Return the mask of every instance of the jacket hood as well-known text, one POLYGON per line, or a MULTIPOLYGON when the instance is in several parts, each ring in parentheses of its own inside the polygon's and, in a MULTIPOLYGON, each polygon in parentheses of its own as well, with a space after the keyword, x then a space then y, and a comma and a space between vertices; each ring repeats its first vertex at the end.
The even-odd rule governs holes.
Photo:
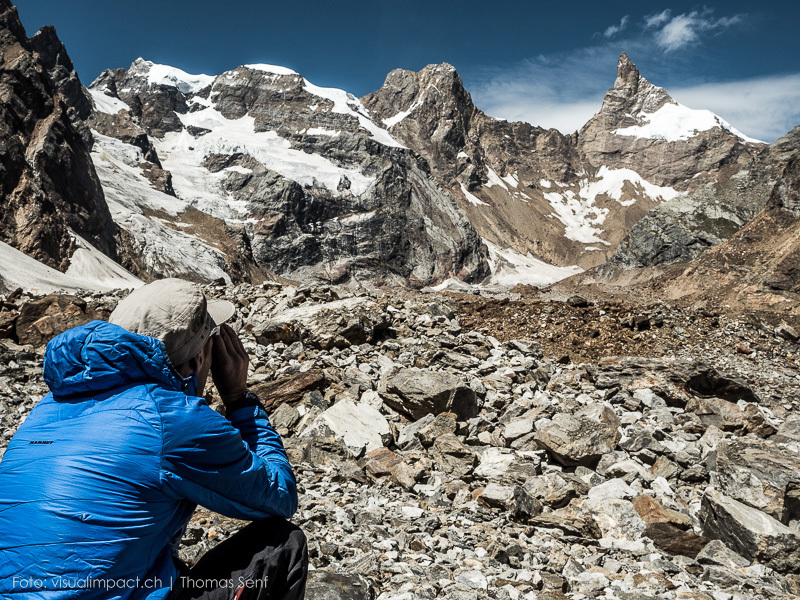
POLYGON ((121 327, 102 321, 94 321, 85 325, 71 329, 53 338, 47 345, 44 361, 44 379, 55 398, 99 393, 139 383, 158 383, 170 389, 194 394, 194 377, 184 380, 172 367, 162 342, 154 338, 131 333, 121 327))

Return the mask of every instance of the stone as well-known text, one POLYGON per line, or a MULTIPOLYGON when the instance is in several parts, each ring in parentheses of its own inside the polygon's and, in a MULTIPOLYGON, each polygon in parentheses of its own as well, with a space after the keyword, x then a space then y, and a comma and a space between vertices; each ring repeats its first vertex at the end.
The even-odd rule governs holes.
POLYGON ((645 536, 651 539, 657 548, 669 554, 686 556, 693 558, 711 541, 705 537, 675 526, 671 523, 665 522, 655 522, 648 525, 644 532, 645 536))
POLYGON ((487 479, 500 479, 504 478, 511 465, 515 461, 515 456, 512 452, 504 451, 502 449, 494 447, 488 447, 481 452, 478 466, 474 469, 474 476, 487 479))
POLYGON ((384 401, 394 409, 408 415, 415 420, 422 418, 427 414, 437 415, 443 412, 451 412, 457 415, 458 420, 466 420, 477 416, 479 409, 477 395, 460 377, 447 373, 415 368, 402 368, 395 373, 382 380, 379 387, 379 392, 385 392, 384 401))
POLYGON ((43 346, 57 335, 71 328, 85 324, 93 320, 92 312, 87 312, 87 303, 79 297, 68 295, 50 295, 39 299, 28 301, 19 308, 19 316, 16 322, 16 337, 20 344, 30 344, 34 346, 43 346))
POLYGON ((316 419, 306 430, 302 432, 301 437, 331 434, 341 438, 346 446, 350 449, 354 456, 358 456, 364 451, 368 452, 381 447, 391 441, 391 433, 389 425, 386 419, 379 411, 368 405, 362 404, 358 405, 348 399, 342 399, 320 415, 316 419))
POLYGON ((514 498, 514 488, 511 486, 506 486, 495 483, 491 483, 486 486, 478 497, 478 501, 492 508, 499 508, 505 510, 509 510, 512 506, 514 498))
POLYGON ((259 383, 251 386, 251 390, 258 395, 265 407, 269 409, 284 403, 294 403, 303 398, 304 394, 310 391, 324 389, 326 382, 324 372, 314 370, 278 378, 273 381, 259 383))
POLYGON ((439 414, 428 424, 423 427, 417 432, 417 436, 424 447, 429 447, 442 435, 455 433, 457 426, 457 415, 454 413, 447 412, 439 414))
POLYGON ((308 600, 375 600, 375 591, 367 579, 360 575, 335 573, 318 569, 309 572, 304 596, 308 600))
POLYGON ((665 456, 662 455, 658 457, 653 465, 651 466, 650 471, 655 477, 661 477, 668 480, 675 479, 681 472, 681 468, 674 462, 665 456))
POLYGON ((795 342, 799 340, 800 336, 796 329, 785 323, 781 323, 780 325, 775 328, 775 334, 791 342, 795 342))
POLYGON ((710 489, 704 494, 699 517, 703 525, 703 535, 713 539, 719 539, 732 549, 747 559, 763 563, 779 572, 786 573, 796 573, 800 568, 800 535, 797 530, 790 528, 763 512, 730 498, 715 490, 710 489))
POLYGON ((397 436, 397 442, 398 446, 403 447, 417 438, 417 434, 424 428, 435 420, 436 416, 430 413, 413 422, 401 427, 397 436))
POLYGON ((573 484, 558 473, 546 473, 542 475, 532 477, 525 481, 523 488, 532 496, 542 503, 553 508, 560 508, 566 506, 573 498, 577 497, 578 493, 573 484))
POLYGON ((641 539, 647 527, 634 508, 630 501, 622 499, 588 499, 582 504, 581 509, 585 515, 593 520, 602 533, 601 546, 626 550, 644 550, 641 539))
POLYGON ((298 410, 292 406, 286 403, 282 403, 269 415, 270 424, 276 429, 284 428, 287 430, 291 430, 299 421, 301 416, 298 410))
POLYGON ((512 442, 534 431, 534 423, 532 419, 516 419, 504 425, 503 436, 508 442, 512 442))
POLYGON ((800 517, 800 454, 784 446, 779 446, 762 440, 741 439, 719 443, 715 462, 720 491, 732 498, 762 511, 785 524, 800 517))
POLYGON ((634 490, 622 479, 615 478, 609 480, 590 489, 588 493, 588 499, 593 500, 627 499, 632 498, 636 495, 634 490))
POLYGON ((689 529, 692 524, 691 518, 687 515, 671 509, 666 508, 652 496, 646 494, 642 494, 633 499, 632 503, 636 511, 647 525, 651 525, 659 523, 667 523, 684 530, 689 529))
POLYGON ((751 562, 733 551, 720 540, 712 540, 699 552, 695 558, 699 564, 708 565, 717 565, 731 569, 742 568, 749 566, 751 562))
POLYGON ((556 461, 565 466, 580 466, 595 467, 602 456, 614 450, 621 437, 618 427, 618 421, 611 408, 603 406, 599 408, 592 408, 590 413, 570 415, 566 413, 557 413, 549 423, 545 422, 536 431, 535 440, 540 447, 548 451, 556 461))
POLYGON ((431 454, 437 468, 454 477, 460 479, 471 479, 473 470, 476 463, 476 455, 453 434, 445 434, 436 440, 431 449, 431 454))

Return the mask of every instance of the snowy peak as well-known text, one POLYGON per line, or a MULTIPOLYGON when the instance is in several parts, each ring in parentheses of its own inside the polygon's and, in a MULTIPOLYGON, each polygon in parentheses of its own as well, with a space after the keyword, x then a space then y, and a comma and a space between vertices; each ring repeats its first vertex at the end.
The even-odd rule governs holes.
POLYGON ((662 88, 654 85, 642 76, 635 65, 623 51, 618 62, 614 87, 607 92, 600 112, 585 126, 584 130, 597 121, 601 121, 605 130, 611 130, 611 135, 635 137, 672 142, 687 140, 703 132, 715 129, 730 133, 747 143, 763 143, 746 136, 734 128, 723 119, 709 111, 692 109, 679 104, 662 88))

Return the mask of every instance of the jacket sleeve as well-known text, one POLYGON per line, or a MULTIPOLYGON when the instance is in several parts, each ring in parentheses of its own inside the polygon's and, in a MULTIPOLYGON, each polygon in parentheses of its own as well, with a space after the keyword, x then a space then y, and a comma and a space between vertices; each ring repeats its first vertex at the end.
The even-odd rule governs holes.
POLYGON ((298 501, 295 477, 279 435, 271 426, 263 406, 246 406, 238 409, 226 419, 213 410, 200 398, 183 396, 183 401, 169 402, 162 406, 163 445, 161 467, 161 482, 165 492, 176 498, 189 500, 229 517, 252 520, 275 516, 289 518, 296 512, 298 501))

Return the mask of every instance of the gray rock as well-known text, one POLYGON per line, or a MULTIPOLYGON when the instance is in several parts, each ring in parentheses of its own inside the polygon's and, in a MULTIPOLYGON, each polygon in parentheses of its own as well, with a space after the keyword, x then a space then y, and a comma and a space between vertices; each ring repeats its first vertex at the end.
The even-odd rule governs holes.
POLYGON ((305 596, 306 600, 375 600, 375 591, 366 578, 355 574, 342 574, 319 570, 309 572, 306 588, 305 596))
POLYGON ((764 512, 785 524, 800 517, 800 455, 792 450, 765 441, 748 439, 722 442, 717 448, 716 467, 720 490, 728 496, 764 512))
POLYGON ((535 439, 539 446, 549 452, 556 461, 566 466, 595 466, 603 455, 613 451, 621 437, 618 427, 618 421, 611 408, 603 406, 599 408, 592 408, 582 414, 571 415, 564 413, 557 413, 550 422, 543 423, 536 432, 535 439))
POLYGON ((729 548, 721 540, 711 540, 696 557, 698 563, 706 565, 716 565, 729 568, 730 569, 741 568, 749 566, 752 563, 729 548))
POLYGON ((461 378, 447 373, 414 368, 403 368, 382 380, 378 391, 390 394, 383 399, 389 406, 416 419, 420 419, 428 414, 438 414, 444 412, 454 412, 460 420, 466 420, 476 416, 479 410, 477 395, 461 378), (392 397, 396 395, 399 401, 392 397))
POLYGON ((726 496, 715 490, 709 488, 703 497, 699 520, 703 523, 703 535, 713 539, 718 539, 746 558, 766 564, 779 572, 796 573, 800 568, 800 535, 797 530, 792 529, 764 513, 726 496))

